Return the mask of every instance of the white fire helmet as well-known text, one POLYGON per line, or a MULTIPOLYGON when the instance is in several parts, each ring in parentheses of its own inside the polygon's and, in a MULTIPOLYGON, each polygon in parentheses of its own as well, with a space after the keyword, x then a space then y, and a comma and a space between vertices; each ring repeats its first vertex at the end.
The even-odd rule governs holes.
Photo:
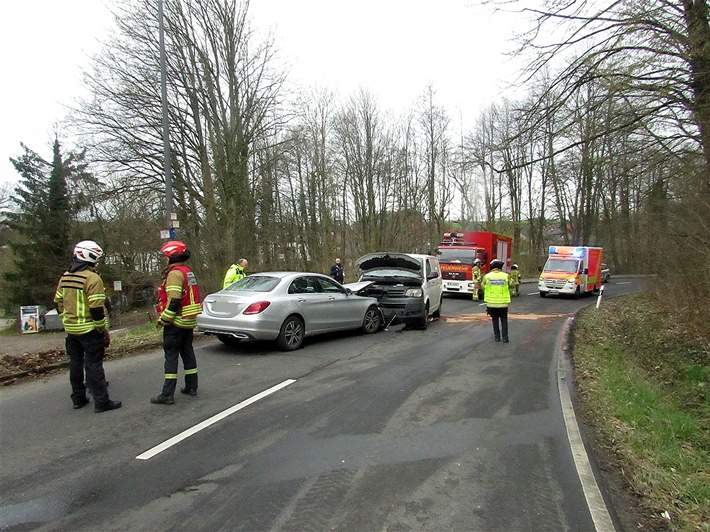
POLYGON ((74 258, 87 263, 96 264, 100 258, 104 255, 104 251, 95 241, 89 240, 85 240, 76 244, 73 253, 74 258))

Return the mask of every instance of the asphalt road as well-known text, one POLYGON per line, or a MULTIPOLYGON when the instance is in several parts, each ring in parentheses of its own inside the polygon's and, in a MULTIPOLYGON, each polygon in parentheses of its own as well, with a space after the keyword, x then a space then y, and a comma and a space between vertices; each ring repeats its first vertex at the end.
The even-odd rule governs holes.
MULTIPOLYGON (((96 415, 91 407, 72 411, 67 375, 0 389, 0 529, 14 530, 393 530, 595 530, 595 526, 576 465, 578 450, 570 446, 558 384, 557 350, 560 334, 573 313, 597 299, 538 298, 535 285, 523 285, 522 295, 510 305, 510 344, 495 343, 483 306, 466 299, 445 298, 442 319, 431 323, 426 331, 403 331, 400 325, 374 335, 342 334, 312 339, 296 352, 282 353, 269 344, 245 344, 230 349, 216 341, 201 343, 197 350, 200 380, 198 397, 177 396, 175 406, 151 405, 148 398, 158 393, 162 383, 162 351, 106 363, 111 398, 123 400, 124 408, 96 415), (177 442, 168 441, 184 432, 177 442)), ((638 290, 642 279, 613 279, 605 288, 605 297, 638 290)))

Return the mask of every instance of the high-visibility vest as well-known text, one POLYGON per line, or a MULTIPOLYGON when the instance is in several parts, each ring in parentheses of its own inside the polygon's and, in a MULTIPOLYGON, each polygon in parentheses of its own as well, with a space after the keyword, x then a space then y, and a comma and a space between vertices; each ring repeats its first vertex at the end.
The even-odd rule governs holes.
POLYGON ((508 274, 498 269, 494 269, 483 277, 484 299, 488 307, 497 308, 507 307, 511 301, 509 288, 510 284, 510 279, 508 274))
POLYGON ((196 324, 195 317, 202 311, 200 294, 196 278, 193 272, 185 264, 173 264, 169 269, 162 284, 158 289, 158 302, 156 310, 161 321, 167 322, 183 328, 193 328, 196 324), (168 292, 178 292, 182 293, 180 310, 176 313, 168 309, 169 301, 168 292), (175 271, 180 271, 180 277, 170 274, 175 271), (182 280, 178 286, 177 279, 182 280))
POLYGON ((223 289, 227 287, 245 277, 246 277, 246 273, 244 267, 238 264, 232 264, 226 273, 223 283, 223 289))

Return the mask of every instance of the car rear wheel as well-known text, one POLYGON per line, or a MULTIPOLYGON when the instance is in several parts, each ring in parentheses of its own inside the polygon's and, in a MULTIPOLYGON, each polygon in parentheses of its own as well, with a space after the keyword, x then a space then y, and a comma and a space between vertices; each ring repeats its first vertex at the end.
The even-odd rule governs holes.
POLYGON ((217 337, 219 341, 228 346, 235 346, 240 343, 241 339, 230 335, 224 334, 218 334, 217 337))
POLYGON ((279 348, 285 351, 291 351, 300 348, 303 342, 304 336, 304 325, 301 319, 297 316, 289 316, 282 325, 276 341, 279 348))
POLYGON ((363 324, 361 328, 362 332, 366 334, 372 334, 378 331, 382 324, 382 317, 380 312, 378 308, 373 305, 368 308, 366 312, 363 320, 363 324))

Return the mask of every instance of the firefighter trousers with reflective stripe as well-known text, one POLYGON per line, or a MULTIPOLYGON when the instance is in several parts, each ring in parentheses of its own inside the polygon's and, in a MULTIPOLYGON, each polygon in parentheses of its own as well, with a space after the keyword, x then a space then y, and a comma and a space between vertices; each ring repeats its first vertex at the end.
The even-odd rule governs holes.
POLYGON ((161 394, 165 396, 173 396, 175 392, 178 375, 178 364, 179 358, 182 358, 183 366, 185 374, 185 388, 190 389, 197 390, 198 386, 198 381, 196 357, 193 347, 193 329, 187 329, 168 324, 164 326, 163 333, 163 344, 165 356, 165 380, 161 394))
POLYGON ((86 384, 94 397, 95 405, 105 405, 109 400, 103 364, 103 360, 105 349, 105 338, 103 333, 93 330, 85 334, 80 335, 68 334, 65 343, 67 353, 69 357, 69 373, 72 390, 71 399, 76 404, 83 402, 86 396, 86 384), (84 369, 86 374, 86 383, 85 380, 84 369))

